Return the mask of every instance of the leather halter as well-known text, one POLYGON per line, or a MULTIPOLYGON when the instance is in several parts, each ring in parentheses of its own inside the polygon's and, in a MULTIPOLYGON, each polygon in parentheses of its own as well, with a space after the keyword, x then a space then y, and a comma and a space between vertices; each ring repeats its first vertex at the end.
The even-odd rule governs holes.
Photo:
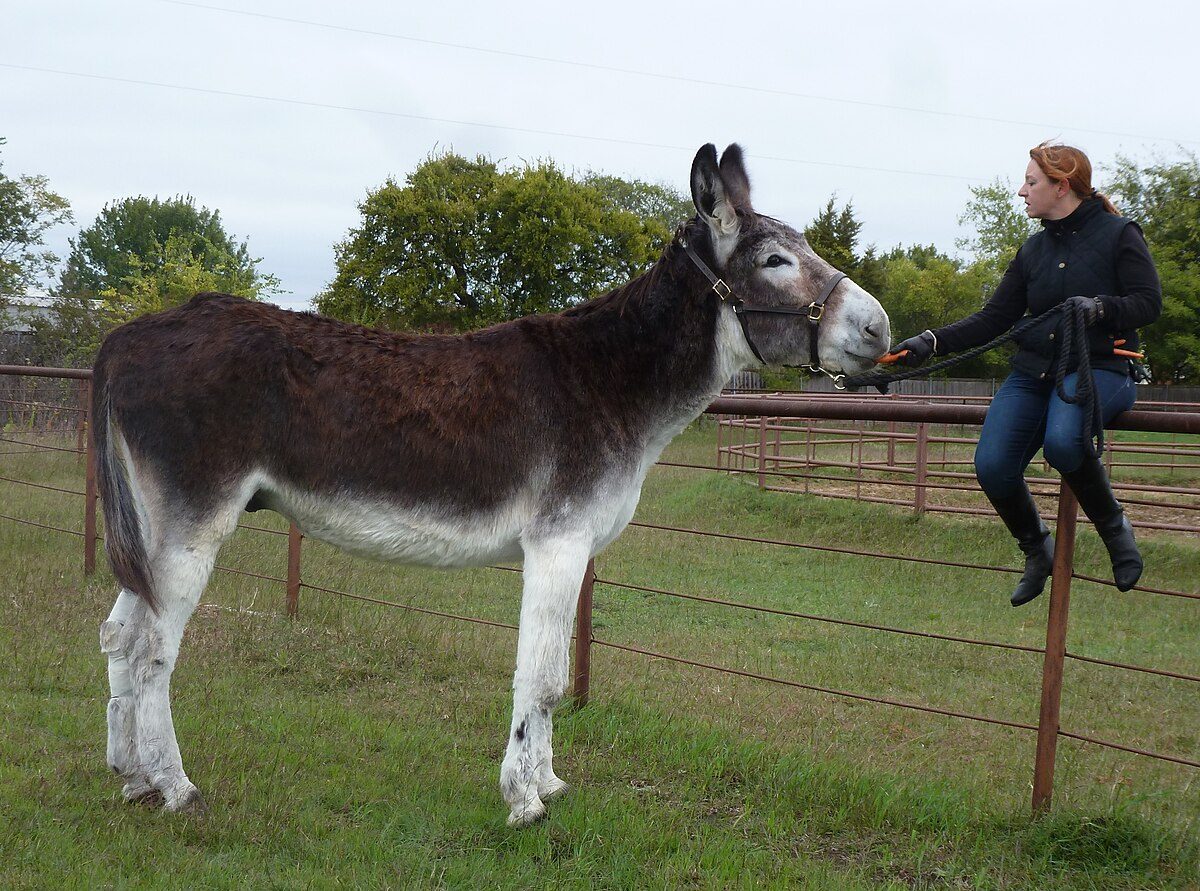
POLYGON ((809 306, 798 308, 777 307, 773 308, 748 306, 734 294, 727 284, 712 271, 687 243, 682 246, 690 258, 709 281, 713 290, 722 301, 732 307, 739 322, 746 341, 755 357, 763 364, 767 364, 750 335, 747 325, 747 314, 754 313, 771 314, 802 315, 808 319, 810 362, 804 367, 813 372, 824 373, 834 380, 835 386, 844 375, 835 375, 821 367, 818 348, 818 334, 826 302, 841 281, 849 276, 837 270, 825 281, 818 297, 809 306))

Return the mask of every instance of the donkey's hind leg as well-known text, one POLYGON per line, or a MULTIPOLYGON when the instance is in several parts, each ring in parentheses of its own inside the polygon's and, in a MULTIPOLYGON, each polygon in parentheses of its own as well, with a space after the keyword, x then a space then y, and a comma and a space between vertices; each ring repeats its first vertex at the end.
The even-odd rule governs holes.
POLYGON ((587 547, 578 542, 558 540, 525 545, 524 575, 512 720, 508 745, 501 769, 501 791, 510 807, 509 826, 526 826, 545 815, 545 800, 558 794, 567 786, 552 773, 552 714, 565 692, 569 670, 569 646, 577 596, 589 555, 587 547))
POLYGON ((142 772, 138 756, 134 689, 127 656, 129 642, 136 623, 144 621, 142 613, 148 611, 142 601, 130 591, 122 589, 108 618, 100 627, 100 650, 107 655, 110 695, 107 710, 108 737, 107 744, 107 762, 110 768, 125 781, 124 795, 128 801, 141 801, 157 796, 146 775, 142 772))
POLYGON ((206 585, 223 535, 210 535, 164 541, 152 559, 152 572, 158 604, 157 614, 143 606, 137 621, 130 624, 126 650, 135 706, 135 740, 139 770, 152 788, 162 795, 165 809, 169 811, 203 811, 205 806, 201 795, 184 771, 173 725, 170 702, 170 679, 175 666, 183 633, 206 585))

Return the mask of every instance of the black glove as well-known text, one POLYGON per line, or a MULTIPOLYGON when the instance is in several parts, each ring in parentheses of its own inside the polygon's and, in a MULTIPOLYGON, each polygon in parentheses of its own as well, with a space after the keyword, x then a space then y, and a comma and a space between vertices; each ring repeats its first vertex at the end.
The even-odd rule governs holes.
POLYGON ((1103 315, 1103 305, 1098 297, 1077 295, 1069 298, 1065 301, 1076 309, 1081 315, 1086 325, 1090 326, 1096 323, 1103 315))
POLYGON ((920 334, 909 338, 890 348, 889 353, 894 355, 902 352, 906 353, 896 359, 896 363, 908 367, 916 367, 925 362, 934 352, 937 341, 931 331, 927 330, 920 334))

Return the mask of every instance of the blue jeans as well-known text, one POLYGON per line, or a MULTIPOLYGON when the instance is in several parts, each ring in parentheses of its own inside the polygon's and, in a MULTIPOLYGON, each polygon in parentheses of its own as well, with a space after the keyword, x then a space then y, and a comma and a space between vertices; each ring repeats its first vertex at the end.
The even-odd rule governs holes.
MULTIPOLYGON (((1039 380, 1014 370, 1002 384, 988 409, 974 458, 976 474, 983 491, 994 499, 1012 495, 1024 486, 1023 471, 1041 447, 1048 463, 1061 473, 1075 471, 1082 463, 1087 445, 1082 434, 1083 407, 1064 402, 1058 397, 1053 379, 1039 380)), ((1136 398, 1136 386, 1129 375, 1103 370, 1093 370, 1094 380, 1099 396, 1105 427, 1119 414, 1131 408, 1136 398)), ((1064 390, 1071 397, 1075 396, 1077 374, 1065 377, 1064 390)))

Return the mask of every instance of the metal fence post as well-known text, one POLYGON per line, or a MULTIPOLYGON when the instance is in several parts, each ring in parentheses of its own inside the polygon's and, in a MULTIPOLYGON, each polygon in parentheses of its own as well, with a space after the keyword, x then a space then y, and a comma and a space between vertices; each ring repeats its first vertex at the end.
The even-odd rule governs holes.
POLYGON ((763 489, 765 486, 765 472, 766 456, 767 434, 767 417, 764 415, 760 415, 759 420, 758 469, 757 480, 758 488, 763 489))
POLYGON ((716 417, 716 466, 722 469, 724 458, 722 447, 722 431, 724 424, 722 415, 718 414, 716 417))
POLYGON ((301 544, 303 537, 295 524, 291 522, 288 533, 288 549, 286 595, 286 611, 289 618, 295 619, 298 615, 299 594, 301 581, 300 575, 301 561, 301 544))
POLYGON ((77 383, 77 403, 79 410, 77 414, 76 446, 81 458, 86 456, 85 441, 88 431, 89 414, 88 410, 90 386, 90 382, 80 379, 77 383))
POLYGON ((91 381, 85 381, 86 389, 85 410, 83 423, 89 427, 85 432, 85 460, 86 464, 85 481, 84 544, 84 570, 86 576, 95 572, 97 535, 97 499, 96 463, 90 427, 93 407, 93 391, 91 381))
POLYGON ((594 559, 588 561, 579 595, 577 611, 576 646, 573 695, 576 706, 580 707, 588 703, 590 689, 590 659, 593 636, 592 613, 592 605, 595 577, 594 559))
POLYGON ((1045 812, 1049 807, 1052 791, 1059 723, 1066 636, 1076 531, 1077 501, 1069 486, 1060 484, 1056 536, 1042 683, 1042 693, 1039 717, 1032 804, 1035 813, 1045 812))
POLYGON ((779 472, 781 468, 787 469, 786 463, 781 463, 784 457, 784 453, 782 435, 782 430, 785 426, 782 418, 776 418, 775 423, 773 453, 775 470, 779 472))
POLYGON ((923 515, 926 510, 926 491, 928 456, 928 425, 924 422, 920 422, 917 426, 915 467, 916 473, 916 486, 914 492, 914 508, 917 515, 923 515))

